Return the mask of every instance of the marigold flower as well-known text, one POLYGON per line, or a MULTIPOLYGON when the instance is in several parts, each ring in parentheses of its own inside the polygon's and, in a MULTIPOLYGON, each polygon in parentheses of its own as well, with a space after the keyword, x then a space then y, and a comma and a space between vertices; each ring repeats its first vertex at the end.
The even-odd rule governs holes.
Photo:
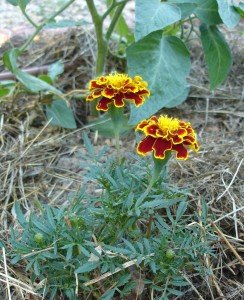
POLYGON ((151 94, 147 88, 147 82, 143 81, 140 76, 136 76, 132 78, 125 74, 112 73, 106 76, 101 76, 95 79, 90 81, 89 85, 89 89, 90 93, 85 100, 92 101, 99 98, 97 106, 96 105, 97 110, 108 111, 109 105, 113 104, 119 108, 125 106, 125 100, 127 100, 134 103, 136 107, 137 107, 143 104, 145 100, 145 98, 151 94))
POLYGON ((176 158, 186 160, 188 157, 188 149, 194 150, 196 153, 199 149, 199 147, 196 139, 196 135, 190 123, 182 121, 176 118, 172 118, 165 115, 163 115, 158 118, 156 116, 152 116, 150 119, 144 120, 137 125, 136 129, 141 131, 147 136, 138 144, 137 149, 138 154, 146 156, 145 155, 153 150, 154 157, 160 159, 164 159, 167 151, 176 151, 176 158))

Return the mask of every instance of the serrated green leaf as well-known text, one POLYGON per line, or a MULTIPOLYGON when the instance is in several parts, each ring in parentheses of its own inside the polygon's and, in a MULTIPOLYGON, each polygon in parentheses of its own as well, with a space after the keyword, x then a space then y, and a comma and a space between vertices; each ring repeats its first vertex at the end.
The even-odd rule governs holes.
POLYGON ((44 234, 50 235, 52 233, 52 229, 51 231, 50 228, 47 227, 46 224, 40 222, 39 220, 35 219, 35 217, 32 217, 32 224, 40 231, 44 234))
POLYGON ((174 36, 162 36, 161 31, 157 31, 137 42, 127 48, 127 54, 128 70, 129 74, 133 76, 139 74, 142 78, 148 82, 151 93, 150 98, 141 106, 137 108, 131 107, 130 124, 136 124, 141 120, 149 117, 160 109, 167 106, 175 107, 174 102, 175 100, 177 104, 185 100, 187 84, 186 78, 190 70, 190 56, 188 50, 183 42, 178 38, 174 36))
POLYGON ((53 231, 56 227, 55 221, 51 207, 47 206, 46 209, 47 218, 49 222, 50 227, 51 225, 51 227, 53 231))
POLYGON ((117 289, 111 289, 113 290, 109 290, 104 293, 101 297, 100 299, 103 300, 109 300, 113 298, 111 297, 113 297, 116 290, 117 289))
POLYGON ((17 201, 14 205, 14 210, 16 214, 17 219, 19 223, 22 227, 25 227, 27 223, 27 222, 23 213, 22 214, 22 209, 21 211, 20 206, 18 202, 17 201))
POLYGON ((232 58, 230 49, 223 36, 220 32, 216 26, 207 26, 206 24, 202 24, 200 27, 202 45, 204 50, 205 60, 207 64, 210 82, 210 89, 212 90, 221 84, 226 78, 228 74, 232 64, 232 58))
POLYGON ((95 152, 94 147, 86 132, 84 131, 82 134, 82 138, 86 149, 90 155, 94 155, 95 152))
POLYGON ((73 112, 72 110, 63 99, 60 99, 56 98, 52 101, 51 105, 46 105, 45 107, 48 120, 51 120, 50 124, 55 125, 64 128, 70 129, 74 129, 77 128, 73 112))
POLYGON ((33 263, 33 267, 35 274, 35 275, 40 276, 40 266, 37 259, 36 261, 35 259, 34 265, 33 263))
POLYGON ((131 278, 131 274, 124 274, 126 275, 122 275, 119 279, 117 285, 117 287, 125 285, 131 278))
POLYGON ((100 262, 94 261, 93 262, 89 262, 85 263, 80 267, 75 270, 75 272, 76 274, 89 272, 97 268, 100 264, 100 262))
POLYGON ((232 5, 230 5, 230 1, 226 0, 217 0, 218 6, 218 10, 221 18, 224 23, 227 27, 231 29, 235 27, 239 22, 240 20, 240 16, 237 11, 236 11, 232 5))
POLYGON ((185 212, 187 208, 187 203, 186 201, 182 201, 178 206, 176 213, 176 221, 179 221, 181 217, 182 217, 185 212))
POLYGON ((135 16, 136 16, 135 34, 136 40, 138 40, 146 36, 152 32, 156 31, 176 22, 181 19, 181 11, 177 6, 156 0, 147 1, 143 0, 136 0, 135 16))
POLYGON ((137 252, 135 248, 131 242, 125 239, 123 239, 123 241, 128 248, 134 253, 138 253, 137 252))
POLYGON ((143 203, 140 207, 140 209, 145 208, 155 208, 159 209, 160 208, 164 208, 172 206, 172 205, 177 203, 177 202, 181 201, 181 197, 180 199, 164 199, 148 201, 143 203))
POLYGON ((167 291, 171 293, 170 294, 177 296, 182 296, 184 293, 178 290, 173 289, 171 288, 167 288, 167 291))
POLYGON ((18 263, 22 258, 21 259, 21 255, 17 254, 18 255, 13 255, 15 256, 11 259, 10 263, 14 265, 18 263))
POLYGON ((73 252, 73 246, 69 246, 71 247, 68 247, 66 254, 66 260, 68 261, 72 258, 73 252))
POLYGON ((198 6, 194 12, 199 19, 203 22, 209 25, 219 24, 223 22, 222 21, 219 15, 218 9, 218 5, 216 1, 217 0, 199 0, 199 2, 198 6))

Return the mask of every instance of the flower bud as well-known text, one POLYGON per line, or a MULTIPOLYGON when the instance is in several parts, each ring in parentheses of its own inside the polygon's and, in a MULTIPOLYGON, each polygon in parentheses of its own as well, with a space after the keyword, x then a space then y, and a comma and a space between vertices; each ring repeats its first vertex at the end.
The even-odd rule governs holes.
POLYGON ((175 253, 172 249, 168 249, 166 252, 166 258, 171 259, 173 259, 175 255, 175 253))
POLYGON ((43 234, 41 233, 36 233, 34 237, 34 239, 37 244, 41 244, 43 241, 43 234))

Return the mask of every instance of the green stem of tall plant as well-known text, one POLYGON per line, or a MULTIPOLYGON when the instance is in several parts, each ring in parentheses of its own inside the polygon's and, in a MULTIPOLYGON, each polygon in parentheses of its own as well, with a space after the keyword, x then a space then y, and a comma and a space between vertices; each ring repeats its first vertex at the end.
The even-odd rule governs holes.
MULTIPOLYGON (((114 30, 120 16, 128 0, 122 1, 121 2, 113 1, 103 15, 99 14, 93 0, 86 0, 87 5, 90 12, 95 29, 97 44, 97 54, 96 61, 95 76, 99 76, 103 73, 105 69, 106 59, 108 52, 108 43, 114 30), (106 34, 104 34, 104 26, 103 28, 105 18, 116 8, 116 10, 112 17, 112 19, 106 34)), ((90 111, 92 116, 98 116, 98 112, 96 108, 97 101, 92 101, 90 104, 90 111)))
POLYGON ((111 119, 113 126, 115 140, 115 144, 117 152, 118 161, 120 164, 121 160, 121 158, 120 143, 119 145, 120 139, 121 120, 122 118, 124 113, 123 108, 118 108, 113 105, 110 105, 110 107, 109 111, 111 119))
POLYGON ((28 20, 36 29, 32 36, 21 46, 19 50, 20 50, 21 53, 25 50, 34 39, 37 34, 42 30, 47 23, 51 22, 54 18, 60 14, 74 2, 76 0, 70 0, 65 4, 56 12, 52 15, 45 21, 42 24, 38 25, 32 21, 32 20, 26 13, 24 14, 25 16, 28 20))

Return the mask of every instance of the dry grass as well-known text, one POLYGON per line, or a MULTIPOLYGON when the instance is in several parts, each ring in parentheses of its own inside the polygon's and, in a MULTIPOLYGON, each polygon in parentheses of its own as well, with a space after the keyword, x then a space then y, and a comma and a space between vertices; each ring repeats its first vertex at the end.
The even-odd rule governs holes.
MULTIPOLYGON (((193 86, 188 101, 175 109, 170 110, 171 114, 190 120, 198 133, 201 146, 200 154, 183 163, 172 161, 171 166, 171 180, 179 186, 189 190, 191 199, 201 212, 200 199, 206 199, 209 210, 215 217, 216 234, 220 236, 220 242, 214 245, 217 255, 216 259, 205 258, 206 264, 213 272, 212 276, 206 278, 206 282, 199 282, 193 273, 186 278, 191 284, 188 294, 188 299, 242 299, 243 292, 243 267, 240 262, 244 250, 243 241, 244 237, 243 224, 244 215, 243 186, 243 131, 242 122, 244 115, 242 108, 242 89, 243 75, 240 68, 242 59, 239 50, 233 46, 235 60, 232 72, 226 84, 213 93, 209 93, 202 58, 199 48, 194 47, 193 68, 190 80, 193 86)), ((2 114, 0 122, 0 195, 1 213, 0 238, 7 243, 10 225, 14 224, 15 216, 12 206, 17 200, 28 211, 33 211, 39 202, 57 206, 64 203, 77 192, 83 181, 84 170, 80 167, 82 158, 85 154, 82 144, 82 127, 71 133, 48 125, 38 105, 38 98, 24 95, 12 102, 2 104, 2 114)), ((91 32, 76 32, 72 29, 56 39, 41 36, 37 44, 32 47, 23 61, 23 66, 44 65, 61 58, 66 62, 73 61, 78 68, 68 69, 59 82, 59 87, 66 91, 83 88, 91 73, 94 63, 94 38, 91 32)), ((35 294, 35 287, 24 272, 9 265, 3 249, 3 260, 0 266, 1 299, 39 299, 35 294)), ((84 121, 79 102, 75 109, 78 118, 84 121)), ((132 140, 127 139, 124 144, 126 149, 133 150, 132 140)), ((95 146, 99 148, 105 143, 111 142, 100 138, 95 146)), ((210 222, 208 226, 214 226, 210 222)))

